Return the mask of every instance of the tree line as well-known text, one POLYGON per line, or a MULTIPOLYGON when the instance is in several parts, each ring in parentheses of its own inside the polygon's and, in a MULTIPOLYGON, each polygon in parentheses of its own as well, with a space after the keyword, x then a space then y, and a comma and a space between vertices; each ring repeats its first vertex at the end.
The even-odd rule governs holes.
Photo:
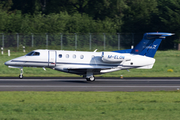
POLYGON ((140 33, 156 31, 169 32, 174 32, 180 37, 180 0, 0 0, 0 32, 3 33, 119 33, 117 32, 126 33, 140 33))

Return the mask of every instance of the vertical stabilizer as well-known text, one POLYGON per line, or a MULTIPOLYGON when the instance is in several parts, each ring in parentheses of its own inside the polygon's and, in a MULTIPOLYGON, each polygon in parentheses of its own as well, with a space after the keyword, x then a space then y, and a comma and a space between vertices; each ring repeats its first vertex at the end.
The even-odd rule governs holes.
POLYGON ((131 54, 136 54, 145 56, 150 57, 154 57, 155 54, 162 40, 163 38, 164 40, 167 36, 171 36, 175 34, 171 33, 163 33, 159 32, 161 33, 157 32, 159 33, 151 32, 153 33, 145 33, 142 40, 138 44, 133 50, 132 48, 131 54))

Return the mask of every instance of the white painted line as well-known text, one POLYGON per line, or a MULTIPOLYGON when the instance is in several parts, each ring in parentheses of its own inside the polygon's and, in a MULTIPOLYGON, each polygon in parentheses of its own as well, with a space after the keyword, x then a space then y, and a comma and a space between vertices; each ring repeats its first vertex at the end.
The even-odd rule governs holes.
POLYGON ((0 85, 0 88, 6 88, 7 86, 7 88, 11 87, 12 88, 13 87, 14 88, 18 87, 16 88, 28 88, 32 87, 37 88, 56 88, 54 87, 58 88, 56 87, 63 88, 116 88, 114 87, 118 88, 116 87, 123 88, 127 88, 125 87, 130 88, 147 88, 145 87, 151 88, 155 88, 153 87, 158 88, 173 88, 171 87, 176 88, 180 88, 180 86, 30 86, 32 85, 27 86, 23 86, 9 85, 0 85))
MULTIPOLYGON (((180 83, 180 79, 141 79, 143 80, 139 79, 133 79, 135 80, 129 79, 122 79, 124 80, 120 79, 98 79, 94 82, 101 82, 105 81, 108 82, 106 81, 111 82, 127 82, 131 81, 136 82, 149 82, 153 81, 153 82, 157 81, 155 82, 162 81, 160 82, 165 81, 171 82, 175 81, 179 81, 180 83)), ((22 81, 26 82, 31 81, 39 82, 40 80, 40 82, 47 81, 59 81, 57 82, 66 81, 82 81, 86 82, 86 81, 85 79, 81 80, 83 79, 0 79, 0 81, 4 81, 2 82, 9 81, 22 81)))

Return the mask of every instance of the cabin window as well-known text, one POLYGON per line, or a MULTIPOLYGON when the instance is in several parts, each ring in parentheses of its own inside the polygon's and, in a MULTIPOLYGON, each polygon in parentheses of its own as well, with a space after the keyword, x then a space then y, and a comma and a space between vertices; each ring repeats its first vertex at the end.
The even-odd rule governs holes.
POLYGON ((59 54, 59 58, 62 58, 62 54, 59 54))
POLYGON ((66 54, 66 58, 69 58, 69 54, 66 54))
POLYGON ((75 53, 73 56, 74 60, 76 57, 75 53))
POLYGON ((83 59, 84 57, 84 55, 82 55, 81 54, 80 59, 83 59))

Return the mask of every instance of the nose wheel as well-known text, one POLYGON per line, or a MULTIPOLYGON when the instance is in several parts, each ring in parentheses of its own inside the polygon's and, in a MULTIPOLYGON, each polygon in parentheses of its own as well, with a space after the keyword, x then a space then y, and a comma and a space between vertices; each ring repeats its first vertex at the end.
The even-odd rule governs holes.
POLYGON ((23 77, 23 68, 20 69, 21 72, 19 76, 20 79, 24 78, 23 77))
POLYGON ((19 75, 19 78, 22 79, 23 77, 23 75, 19 75))

